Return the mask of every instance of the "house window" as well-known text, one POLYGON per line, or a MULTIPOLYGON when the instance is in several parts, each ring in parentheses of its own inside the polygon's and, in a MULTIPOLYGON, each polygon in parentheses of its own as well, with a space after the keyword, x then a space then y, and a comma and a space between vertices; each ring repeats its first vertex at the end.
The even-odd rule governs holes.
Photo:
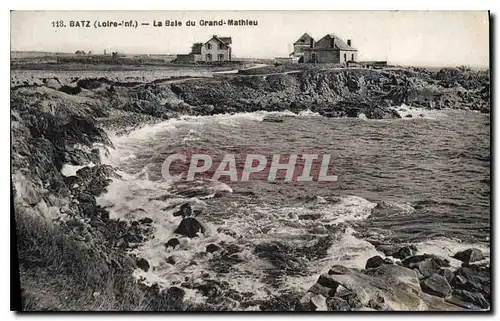
POLYGON ((207 50, 211 50, 212 49, 212 45, 210 44, 206 44, 206 48, 207 50))
POLYGON ((347 61, 347 54, 344 54, 344 61, 347 61))
POLYGON ((218 61, 224 61, 224 54, 218 54, 218 61))
POLYGON ((219 44, 219 50, 223 50, 224 49, 224 45, 223 44, 219 44))
POLYGON ((206 61, 212 61, 212 54, 206 54, 206 61))

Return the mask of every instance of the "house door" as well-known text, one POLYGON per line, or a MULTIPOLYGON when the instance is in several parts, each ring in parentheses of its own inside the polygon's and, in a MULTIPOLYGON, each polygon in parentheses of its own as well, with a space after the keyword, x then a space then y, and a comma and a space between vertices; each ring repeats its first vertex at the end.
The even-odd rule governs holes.
POLYGON ((212 54, 206 54, 206 61, 212 61, 212 54))
POLYGON ((344 62, 347 62, 347 54, 344 54, 344 62))
POLYGON ((317 63, 317 55, 316 53, 312 53, 311 58, 312 62, 311 60, 312 63, 317 63))

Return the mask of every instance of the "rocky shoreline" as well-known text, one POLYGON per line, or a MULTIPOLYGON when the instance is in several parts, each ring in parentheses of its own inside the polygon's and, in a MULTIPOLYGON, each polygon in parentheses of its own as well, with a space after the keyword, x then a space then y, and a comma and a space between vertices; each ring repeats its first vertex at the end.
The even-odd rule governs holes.
POLYGON ((409 246, 400 247, 390 246, 383 248, 379 246, 379 250, 384 251, 394 259, 375 256, 367 260, 365 270, 359 270, 337 265, 333 266, 327 273, 321 275, 316 283, 300 300, 297 308, 306 310, 343 311, 361 310, 370 311, 380 311, 395 310, 412 311, 427 310, 436 311, 485 310, 489 309, 491 302, 490 270, 487 263, 476 264, 472 263, 485 257, 479 249, 470 249, 456 253, 454 257, 463 260, 462 266, 457 269, 451 268, 449 259, 430 254, 414 255, 416 248, 409 246), (386 252, 390 248, 396 252, 386 252))
MULTIPOLYGON (((211 307, 183 302, 184 290, 175 287, 162 291, 156 286, 144 287, 131 277, 134 268, 149 269, 148 261, 130 255, 126 252, 150 238, 154 228, 149 217, 130 222, 110 219, 108 211, 98 205, 95 198, 105 192, 107 186, 117 174, 111 166, 101 164, 100 153, 113 145, 104 129, 121 135, 141 126, 187 115, 199 116, 238 112, 269 111, 313 111, 327 117, 358 117, 363 113, 368 119, 401 118, 391 106, 407 105, 431 109, 456 108, 490 112, 488 72, 451 68, 435 71, 412 69, 374 70, 364 69, 306 70, 290 73, 219 76, 207 79, 165 79, 144 83, 137 79, 112 80, 105 78, 79 79, 75 77, 20 80, 14 76, 11 80, 12 179, 24 308, 28 310, 130 309, 139 310, 203 310, 211 307), (86 276, 88 298, 81 302, 82 292, 68 293, 54 290, 74 286, 69 279, 79 273, 86 276), (93 269, 84 273, 70 263, 56 261, 69 256, 77 262, 93 261, 93 269), (56 234, 58 256, 51 255, 54 240, 41 247, 48 236, 38 232, 40 225, 56 234), (68 165, 78 168, 74 173, 62 175, 63 168, 68 165), (51 283, 36 276, 41 271, 54 279, 51 283), (49 296, 36 293, 39 287, 51 292, 49 296), (110 279, 122 279, 112 285, 100 283, 110 279)), ((320 276, 317 284, 301 297, 271 299, 265 302, 248 302, 239 306, 259 305, 262 310, 413 310, 488 309, 490 302, 490 267, 472 263, 481 255, 475 250, 457 256, 465 263, 456 270, 450 269, 448 260, 428 254, 416 255, 412 247, 403 247, 385 254, 399 260, 371 257, 364 271, 335 266, 326 274, 320 276)), ((195 219, 187 216, 179 228, 180 233, 192 238, 200 228, 195 219)), ((216 296, 223 285, 212 283, 199 286, 210 296, 216 296)))

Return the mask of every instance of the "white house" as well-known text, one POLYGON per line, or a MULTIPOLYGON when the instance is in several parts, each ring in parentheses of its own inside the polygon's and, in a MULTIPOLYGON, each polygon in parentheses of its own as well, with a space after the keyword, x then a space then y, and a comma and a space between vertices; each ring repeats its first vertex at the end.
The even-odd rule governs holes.
POLYGON ((218 37, 217 35, 213 35, 213 37, 202 45, 200 55, 195 55, 195 61, 214 62, 227 61, 231 61, 231 47, 232 41, 231 37, 218 37))

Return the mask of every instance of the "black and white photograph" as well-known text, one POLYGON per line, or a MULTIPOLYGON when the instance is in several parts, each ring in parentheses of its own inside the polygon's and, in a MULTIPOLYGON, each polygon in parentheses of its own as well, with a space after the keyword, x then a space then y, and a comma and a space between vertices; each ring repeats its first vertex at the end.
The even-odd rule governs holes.
POLYGON ((14 10, 10 12, 10 103, 11 287, 11 309, 16 311, 271 312, 331 313, 396 312, 491 312, 493 303, 491 275, 492 204, 491 157, 491 15, 489 11, 334 11, 328 10, 234 11, 14 10))

